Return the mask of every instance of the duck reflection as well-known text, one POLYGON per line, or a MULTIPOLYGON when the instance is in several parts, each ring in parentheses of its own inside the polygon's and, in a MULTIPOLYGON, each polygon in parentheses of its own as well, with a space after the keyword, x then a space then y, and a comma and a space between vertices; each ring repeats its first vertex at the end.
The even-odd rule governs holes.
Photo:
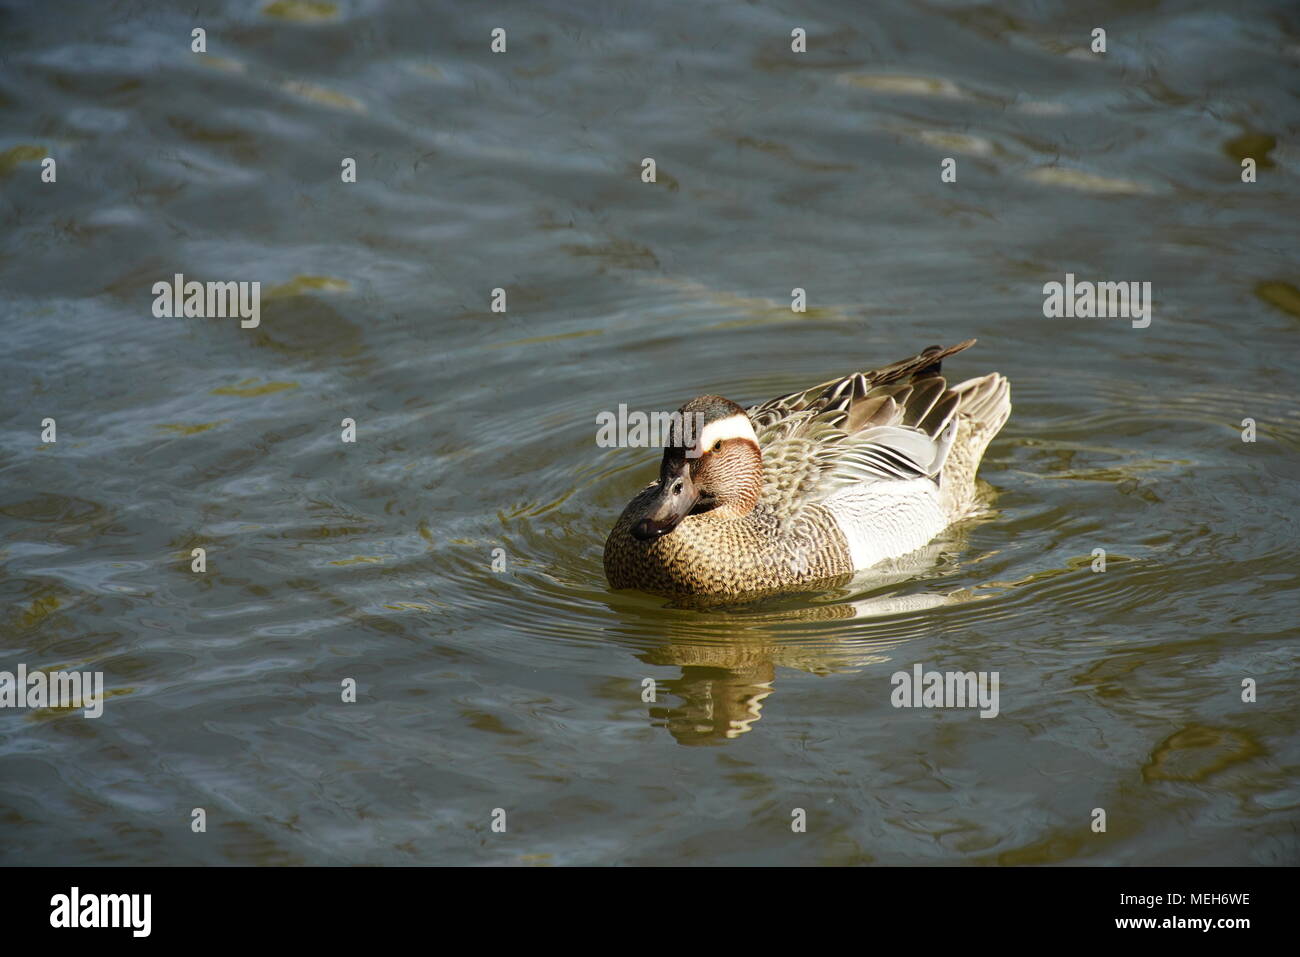
POLYGON ((771 661, 758 663, 752 670, 690 665, 682 667, 682 677, 661 683, 662 690, 681 699, 682 704, 676 707, 651 706, 649 714, 657 723, 662 723, 677 742, 685 746, 716 745, 750 731, 752 723, 761 717, 762 700, 774 692, 775 666, 771 661))
POLYGON ((922 594, 853 601, 834 601, 766 613, 731 614, 720 612, 706 617, 714 620, 703 624, 697 621, 667 621, 663 640, 636 653, 636 658, 650 665, 679 667, 680 677, 657 680, 656 701, 647 708, 653 725, 664 727, 683 746, 721 745, 751 731, 761 718, 765 700, 775 693, 777 665, 820 675, 854 672, 892 660, 894 649, 930 631, 924 621, 901 621, 896 634, 880 635, 880 628, 843 630, 800 627, 818 622, 853 621, 921 612, 974 598, 966 591, 949 594, 922 594))

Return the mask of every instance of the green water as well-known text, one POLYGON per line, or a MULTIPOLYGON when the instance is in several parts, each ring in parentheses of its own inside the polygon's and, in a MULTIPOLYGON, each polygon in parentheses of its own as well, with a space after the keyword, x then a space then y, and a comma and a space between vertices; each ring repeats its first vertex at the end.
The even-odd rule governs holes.
POLYGON ((1297 864, 1298 451, 1300 20, 1282 4, 969 4, 231 2, 0 6, 0 319, 5 421, 0 437, 0 666, 103 671, 105 712, 0 710, 0 863, 907 864, 1297 864), (598 448, 595 421, 603 409, 665 410, 710 391, 746 404, 973 335, 981 341, 946 366, 955 380, 998 370, 1011 378, 1014 413, 981 468, 989 509, 905 564, 833 591, 702 613, 604 586, 601 544, 620 508, 655 472, 655 450, 598 448), (173 277, 262 282, 261 322, 153 316, 151 285, 173 277), (924 668, 1000 674, 1000 713, 893 708, 891 674, 924 668), (1152 322, 1043 318, 1044 282, 1088 279, 1152 283, 1152 322), (1107 29, 1107 53, 1088 51, 1093 27, 1107 29), (808 53, 790 52, 792 28, 807 29, 808 53), (40 182, 44 156, 57 158, 57 182, 40 182), (790 311, 792 288, 807 290, 808 312, 790 311), (507 30, 507 53, 490 52, 494 27, 507 30), (207 54, 190 51, 194 27, 206 29, 207 54), (1241 182, 1244 156, 1257 159, 1257 182, 1241 182), (641 182, 643 158, 657 160, 657 183, 641 182))

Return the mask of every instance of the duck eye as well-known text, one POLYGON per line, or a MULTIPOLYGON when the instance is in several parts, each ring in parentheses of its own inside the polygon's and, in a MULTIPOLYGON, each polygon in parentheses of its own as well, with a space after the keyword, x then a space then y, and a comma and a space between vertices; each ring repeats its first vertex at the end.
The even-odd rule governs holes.
POLYGON ((714 444, 711 451, 716 452, 721 451, 723 443, 721 439, 718 439, 714 444))

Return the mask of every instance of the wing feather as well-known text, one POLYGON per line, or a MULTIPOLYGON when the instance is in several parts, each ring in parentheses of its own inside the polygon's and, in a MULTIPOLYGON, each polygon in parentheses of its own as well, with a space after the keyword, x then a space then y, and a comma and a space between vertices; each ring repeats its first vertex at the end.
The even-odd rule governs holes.
POLYGON ((868 373, 856 373, 762 403, 747 410, 763 450, 765 478, 763 499, 780 517, 794 518, 803 505, 820 501, 848 485, 930 478, 937 483, 955 434, 955 414, 961 400, 939 373, 941 360, 972 345, 972 339, 945 350, 934 346, 917 355, 868 373))

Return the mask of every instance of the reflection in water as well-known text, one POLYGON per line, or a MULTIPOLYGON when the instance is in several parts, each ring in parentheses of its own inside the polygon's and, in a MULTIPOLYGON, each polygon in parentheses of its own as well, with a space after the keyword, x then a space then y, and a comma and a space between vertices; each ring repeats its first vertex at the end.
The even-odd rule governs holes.
POLYGON ((676 707, 652 707, 649 713, 657 724, 662 724, 679 744, 693 746, 719 743, 750 731, 752 723, 761 718, 762 700, 773 693, 774 665, 770 662, 757 662, 752 669, 683 665, 681 678, 663 682, 663 690, 682 699, 682 704, 676 707))
MULTIPOLYGON (((746 612, 729 614, 731 628, 726 639, 701 639, 696 629, 685 623, 678 629, 668 628, 664 642, 635 655, 646 664, 680 667, 682 677, 658 682, 658 690, 681 698, 681 705, 651 707, 649 713, 656 725, 665 726, 680 745, 717 744, 749 732, 762 715, 763 700, 776 693, 777 665, 818 675, 849 674, 890 661, 894 650, 914 637, 862 637, 842 631, 830 639, 801 639, 791 631, 800 624, 873 619, 926 611, 972 599, 965 591, 951 595, 920 594, 805 605, 781 612, 746 612)), ((854 579, 858 585, 870 583, 878 588, 895 578, 905 578, 932 564, 946 545, 932 544, 919 552, 896 561, 891 572, 860 572, 854 579)), ((952 536, 961 535, 959 525, 952 536)))

